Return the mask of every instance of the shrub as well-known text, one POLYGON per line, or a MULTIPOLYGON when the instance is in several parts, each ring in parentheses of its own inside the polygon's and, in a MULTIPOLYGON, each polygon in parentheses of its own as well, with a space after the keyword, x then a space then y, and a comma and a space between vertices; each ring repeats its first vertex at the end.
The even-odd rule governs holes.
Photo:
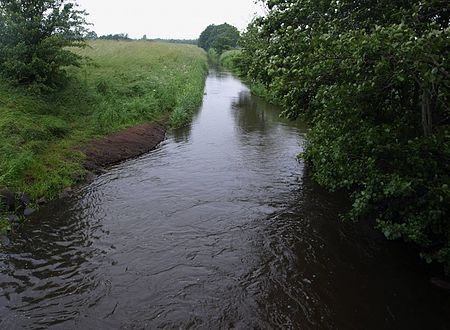
POLYGON ((67 0, 1 0, 0 5, 0 72, 6 78, 20 84, 33 85, 38 89, 53 89, 65 79, 64 67, 80 64, 81 57, 70 51, 68 47, 82 47, 85 21, 84 16, 86 12, 78 10, 75 4, 67 0))
POLYGON ((249 26, 241 41, 242 50, 240 68, 249 79, 262 83, 277 96, 284 108, 284 115, 292 118, 303 116, 311 124, 304 159, 313 167, 316 180, 330 190, 345 189, 350 190, 353 206, 348 217, 352 219, 375 218, 386 237, 390 239, 402 238, 422 246, 422 256, 428 261, 436 260, 450 265, 450 224, 449 220, 450 196, 450 111, 449 10, 446 2, 433 0, 393 2, 388 0, 363 2, 351 0, 324 2, 310 0, 265 1, 270 12, 266 17, 257 19, 249 26))

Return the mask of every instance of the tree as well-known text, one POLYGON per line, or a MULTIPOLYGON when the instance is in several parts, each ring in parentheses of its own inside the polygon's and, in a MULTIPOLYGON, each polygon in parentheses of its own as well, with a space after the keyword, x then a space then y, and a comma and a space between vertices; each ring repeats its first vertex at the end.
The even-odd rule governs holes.
POLYGON ((94 31, 89 31, 85 34, 85 38, 90 40, 94 40, 98 38, 98 36, 96 32, 94 31))
POLYGON ((237 28, 231 25, 225 23, 220 25, 209 25, 201 34, 198 41, 198 46, 206 50, 214 49, 220 54, 224 51, 230 49, 236 48, 240 37, 240 34, 237 28))
POLYGON ((371 218, 377 221, 379 229, 390 239, 402 238, 421 246, 423 257, 428 261, 434 260, 445 263, 450 271, 450 45, 450 8, 445 0, 417 0, 403 1, 381 0, 265 0, 268 10, 267 15, 254 21, 241 38, 242 51, 240 68, 250 81, 262 82, 284 108, 284 115, 294 118, 300 116, 309 121, 310 127, 304 158, 313 169, 315 179, 330 190, 348 190, 353 203, 349 216, 353 220, 371 218))
POLYGON ((0 0, 0 72, 2 76, 17 83, 28 85, 32 84, 42 88, 55 88, 65 77, 65 68, 69 66, 80 66, 81 57, 70 51, 70 47, 83 47, 86 30, 85 11, 79 10, 76 4, 69 0, 0 0))
POLYGON ((200 35, 199 39, 198 40, 198 45, 199 47, 204 49, 207 50, 210 48, 210 40, 212 37, 213 32, 215 28, 215 25, 209 25, 200 35))

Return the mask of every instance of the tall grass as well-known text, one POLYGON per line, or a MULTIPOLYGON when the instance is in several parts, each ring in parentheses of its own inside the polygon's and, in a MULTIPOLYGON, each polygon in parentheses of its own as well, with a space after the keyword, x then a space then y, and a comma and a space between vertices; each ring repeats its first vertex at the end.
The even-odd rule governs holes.
POLYGON ((84 174, 82 154, 76 151, 76 146, 95 138, 147 121, 164 120, 173 126, 181 126, 190 121, 192 111, 201 103, 207 67, 206 52, 194 46, 150 42, 146 41, 134 42, 123 42, 100 40, 89 43, 88 47, 79 53, 90 58, 81 69, 69 68, 70 81, 61 91, 45 96, 34 96, 25 90, 9 86, 7 82, 0 82, 0 187, 7 187, 15 191, 27 191, 34 198, 45 196, 52 199, 64 188, 72 185, 82 178, 84 174))
MULTIPOLYGON (((150 120, 158 119, 179 108, 184 112, 189 113, 198 106, 202 99, 205 75, 207 71, 206 64, 206 56, 202 50, 194 46, 169 44, 144 41, 136 42, 123 42, 98 40, 91 43, 89 48, 80 53, 89 57, 95 63, 75 72, 80 80, 84 81, 91 93, 95 95, 99 109, 93 113, 94 120, 102 133, 107 133, 116 128, 120 128, 150 120)), ((187 116, 185 121, 170 123, 176 126, 185 125, 191 116, 187 116)))

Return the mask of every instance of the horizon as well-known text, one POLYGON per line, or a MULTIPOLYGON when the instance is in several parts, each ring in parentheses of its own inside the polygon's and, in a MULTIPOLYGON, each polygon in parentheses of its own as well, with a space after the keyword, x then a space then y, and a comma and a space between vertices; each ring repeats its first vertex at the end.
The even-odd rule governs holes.
POLYGON ((128 34, 131 39, 139 39, 146 35, 148 39, 157 39, 192 40, 197 39, 205 28, 212 24, 219 25, 225 23, 235 26, 240 32, 244 31, 248 24, 256 17, 264 14, 263 6, 251 0, 230 0, 226 2, 218 0, 199 0, 189 3, 182 0, 167 0, 163 3, 143 0, 129 0, 125 6, 122 1, 90 0, 76 0, 77 4, 88 13, 87 21, 92 24, 89 29, 96 32, 98 36, 113 34, 128 34), (108 10, 104 10, 107 5, 108 10))

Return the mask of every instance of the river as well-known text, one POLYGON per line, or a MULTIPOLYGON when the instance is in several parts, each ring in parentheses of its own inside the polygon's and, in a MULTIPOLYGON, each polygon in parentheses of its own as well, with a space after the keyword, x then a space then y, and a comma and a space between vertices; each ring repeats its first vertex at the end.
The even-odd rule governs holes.
POLYGON ((310 329, 450 329, 450 295, 431 286, 426 268, 417 257, 417 252, 394 242, 388 242, 368 224, 342 223, 338 214, 346 208, 346 201, 339 196, 326 193, 311 180, 303 163, 295 158, 302 150, 305 128, 300 122, 291 122, 279 118, 279 110, 252 95, 244 84, 228 73, 211 70, 207 79, 203 104, 189 127, 169 133, 166 140, 155 150, 139 158, 123 162, 76 191, 73 198, 54 202, 41 209, 6 249, 0 252, 0 329, 7 329, 310 329))

